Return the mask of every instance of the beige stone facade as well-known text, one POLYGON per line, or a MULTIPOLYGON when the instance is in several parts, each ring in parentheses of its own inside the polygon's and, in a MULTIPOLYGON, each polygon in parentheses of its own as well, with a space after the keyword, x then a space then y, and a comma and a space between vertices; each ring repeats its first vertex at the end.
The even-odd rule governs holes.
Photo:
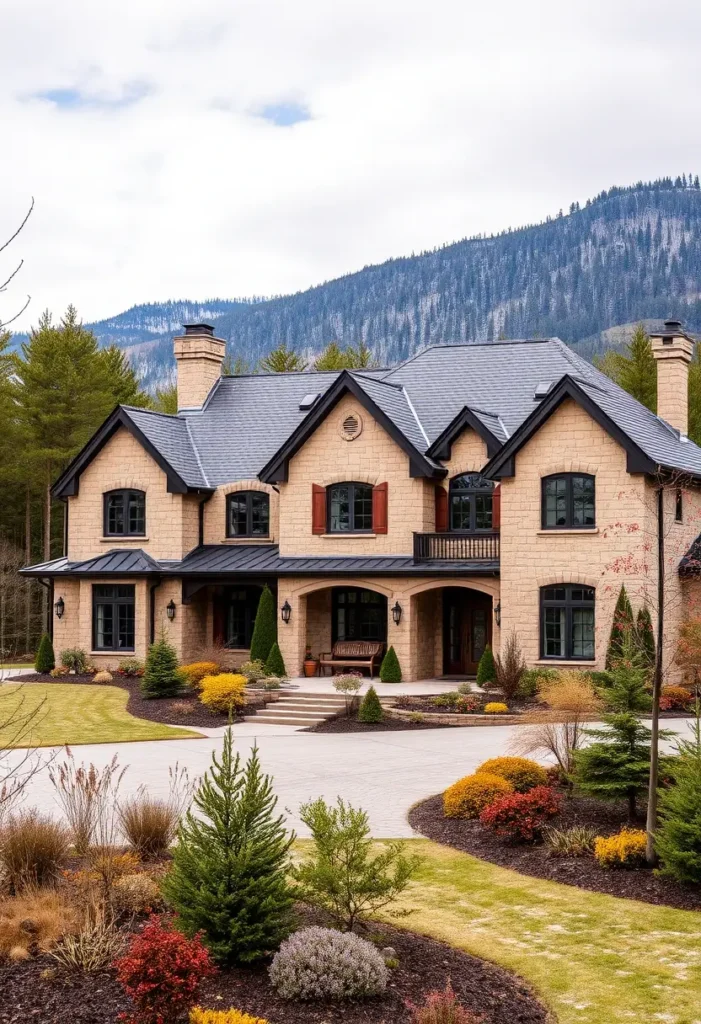
MULTIPOLYGON (((144 659, 151 636, 164 627, 184 662, 200 657, 217 640, 216 607, 230 588, 272 586, 277 597, 279 642, 289 674, 300 674, 307 646, 316 654, 332 650, 334 588, 358 587, 379 594, 386 601, 387 643, 395 647, 406 680, 440 677, 446 669, 444 630, 447 588, 475 595, 487 609, 493 646, 497 651, 505 634, 516 631, 529 666, 541 662, 540 589, 556 583, 582 584, 595 590, 595 652, 585 667, 603 668, 615 601, 624 583, 636 610, 645 603, 657 617, 657 480, 628 471, 626 451, 576 401, 567 398, 515 455, 515 474, 501 481, 500 566, 498 574, 423 569, 412 575, 368 573, 315 576, 288 571, 277 578, 210 579, 186 601, 181 578, 55 579, 54 597, 64 597, 65 616, 54 620, 55 648, 83 647, 96 663, 112 666, 129 653, 144 659), (596 523, 595 528, 544 530, 541 521, 541 478, 557 473, 587 473, 595 477, 596 523), (135 642, 133 652, 93 652, 93 585, 102 582, 135 586, 135 642), (289 624, 280 621, 279 610, 286 601, 291 609, 289 624), (177 609, 173 621, 168 620, 165 609, 171 600, 177 609), (401 608, 401 623, 393 622, 392 607, 401 608)), ((281 558, 412 556, 415 533, 435 532, 436 491, 462 472, 479 472, 488 460, 486 443, 469 427, 453 442, 444 480, 411 476, 409 456, 354 396, 346 394, 289 461, 287 480, 273 486, 254 478, 227 482, 203 502, 202 494, 169 494, 166 475, 130 432, 122 426, 81 473, 79 493, 68 499, 68 558, 74 563, 115 549, 141 548, 155 559, 178 561, 199 545, 278 544, 281 558), (312 532, 312 489, 346 481, 387 485, 387 532, 351 535, 312 532), (146 536, 129 538, 103 537, 103 494, 121 487, 143 490, 146 496, 146 536), (266 539, 231 539, 226 537, 226 498, 235 491, 262 491, 270 498, 270 536, 266 539), (346 430, 349 416, 356 418, 361 430, 346 430)), ((665 666, 668 679, 675 675, 674 646, 679 625, 701 593, 698 587, 679 582, 678 561, 701 530, 701 495, 682 481, 682 520, 675 488, 667 481, 664 494, 665 574, 667 618, 665 666)), ((176 352, 187 403, 203 401, 218 351, 216 344, 205 360, 187 358, 195 343, 188 337, 176 352)), ((679 359, 665 359, 661 395, 673 396, 679 359)), ((229 664, 238 665, 250 653, 244 646, 227 654, 229 664)), ((685 416, 684 410, 669 405, 669 416, 685 416)), ((200 347, 217 341, 209 338, 195 341, 200 347)))

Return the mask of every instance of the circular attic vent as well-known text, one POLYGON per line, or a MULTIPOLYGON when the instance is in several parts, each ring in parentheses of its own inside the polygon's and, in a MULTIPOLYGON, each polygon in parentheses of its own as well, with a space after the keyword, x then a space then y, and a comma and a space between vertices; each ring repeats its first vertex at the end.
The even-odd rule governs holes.
POLYGON ((352 412, 345 416, 341 423, 340 432, 342 437, 347 441, 351 441, 358 437, 362 430, 362 421, 360 416, 357 412, 352 412))

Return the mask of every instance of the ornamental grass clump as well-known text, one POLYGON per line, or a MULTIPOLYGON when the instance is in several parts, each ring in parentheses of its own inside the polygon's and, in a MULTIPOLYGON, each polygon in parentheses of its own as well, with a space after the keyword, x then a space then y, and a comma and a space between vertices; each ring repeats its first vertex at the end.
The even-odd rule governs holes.
POLYGON ((557 857, 561 856, 580 857, 592 853, 597 836, 596 829, 588 826, 573 826, 566 829, 557 829, 553 827, 549 827, 544 830, 544 837, 548 847, 548 856, 557 857))
POLYGON ((445 817, 471 819, 478 818, 481 812, 491 803, 498 798, 513 793, 513 787, 510 782, 499 776, 483 772, 467 776, 459 780, 447 789, 443 795, 443 808, 445 817))
POLYGON ((283 943, 273 959, 269 972, 271 983, 282 998, 306 1001, 319 1000, 342 1000, 376 996, 384 992, 387 984, 387 968, 381 953, 369 942, 352 933, 314 926, 297 931, 283 943))
POLYGON ((116 754, 103 769, 98 769, 91 763, 86 767, 84 763, 77 765, 71 750, 67 748, 68 758, 63 762, 49 765, 48 773, 57 797, 70 828, 76 853, 83 856, 94 842, 99 820, 106 814, 127 769, 119 766, 116 754))
POLYGON ((190 781, 187 769, 176 766, 169 769, 170 783, 169 794, 166 799, 151 797, 146 787, 140 787, 134 795, 119 803, 118 814, 121 829, 131 848, 143 859, 154 859, 166 854, 176 835, 180 820, 191 800, 194 786, 190 781))
POLYGON ((70 832, 63 823, 57 821, 49 815, 42 814, 36 810, 27 810, 9 816, 0 833, 0 865, 4 870, 12 890, 16 893, 28 887, 39 887, 52 884, 58 876, 68 853, 71 840, 70 832))
POLYGON ((536 786, 545 786, 549 783, 546 770, 536 762, 525 758, 504 756, 490 759, 477 766, 476 773, 486 773, 499 776, 510 782, 516 792, 523 793, 536 786))
POLYGON ((558 814, 560 807, 560 797, 548 786, 537 786, 524 793, 515 793, 499 798, 486 807, 480 814, 480 820, 482 824, 492 829, 497 838, 510 845, 522 843, 534 843, 542 841, 544 829, 548 820, 558 814))
POLYGON ((139 915, 160 910, 164 903, 158 883, 146 872, 141 872, 134 874, 123 875, 115 881, 112 892, 112 903, 116 913, 135 915, 139 915))
POLYGON ((211 711, 228 714, 234 713, 245 704, 245 689, 247 681, 243 675, 231 673, 223 673, 213 676, 205 676, 200 683, 200 702, 211 711))
POLYGON ((624 828, 619 833, 609 837, 599 837, 595 840, 594 849, 594 855, 597 862, 602 868, 634 868, 643 867, 646 862, 646 848, 647 836, 645 831, 624 828))

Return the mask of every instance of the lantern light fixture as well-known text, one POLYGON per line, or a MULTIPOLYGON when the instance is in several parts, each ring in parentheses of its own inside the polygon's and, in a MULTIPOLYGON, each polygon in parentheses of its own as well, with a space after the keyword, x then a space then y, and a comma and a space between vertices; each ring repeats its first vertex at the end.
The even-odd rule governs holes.
POLYGON ((501 604, 499 600, 494 608, 494 613, 495 619, 497 626, 501 626, 501 604))
POLYGON ((290 622, 292 607, 286 599, 281 609, 281 615, 282 621, 286 624, 290 622))
POLYGON ((400 623, 403 609, 402 608, 398 601, 397 601, 392 609, 392 615, 394 623, 398 626, 400 623))
POLYGON ((176 606, 172 598, 166 607, 166 612, 167 616, 170 621, 174 620, 176 612, 176 606))
POLYGON ((57 619, 61 619, 64 613, 65 609, 65 604, 61 595, 56 602, 54 606, 55 611, 57 619))

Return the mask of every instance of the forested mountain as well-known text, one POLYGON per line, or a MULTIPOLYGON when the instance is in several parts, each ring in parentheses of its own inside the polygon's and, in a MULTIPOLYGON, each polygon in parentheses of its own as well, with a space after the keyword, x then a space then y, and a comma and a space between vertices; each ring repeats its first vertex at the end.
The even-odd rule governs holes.
POLYGON ((690 330, 701 330, 701 192, 698 179, 684 176, 610 190, 545 222, 493 236, 467 239, 421 255, 389 260, 293 295, 265 300, 178 302, 140 306, 92 326, 101 342, 125 345, 148 382, 163 377, 172 365, 171 336, 185 319, 214 321, 218 334, 230 342, 230 352, 254 366, 260 357, 283 342, 306 354, 318 353, 330 340, 356 345, 362 338, 382 363, 396 362, 426 344, 482 341, 506 337, 560 336, 587 355, 612 343, 599 334, 617 325, 662 319, 671 314, 684 320, 690 330))

